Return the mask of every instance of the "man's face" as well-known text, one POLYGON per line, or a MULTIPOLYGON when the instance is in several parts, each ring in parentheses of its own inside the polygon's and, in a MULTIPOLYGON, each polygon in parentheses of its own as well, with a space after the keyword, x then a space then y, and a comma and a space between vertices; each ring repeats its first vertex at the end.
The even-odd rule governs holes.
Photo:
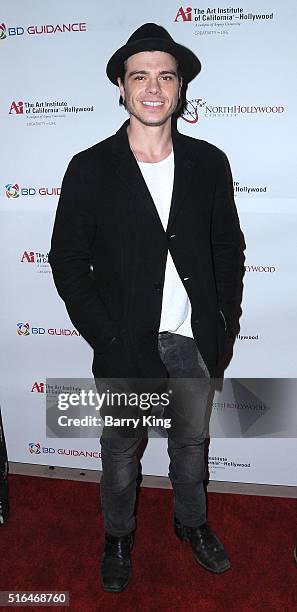
POLYGON ((126 60, 126 72, 123 84, 118 78, 120 93, 126 105, 127 111, 141 123, 148 126, 159 126, 164 124, 173 114, 177 106, 182 82, 178 80, 177 69, 177 63, 174 57, 166 52, 156 51, 150 52, 141 52, 133 55, 126 60))

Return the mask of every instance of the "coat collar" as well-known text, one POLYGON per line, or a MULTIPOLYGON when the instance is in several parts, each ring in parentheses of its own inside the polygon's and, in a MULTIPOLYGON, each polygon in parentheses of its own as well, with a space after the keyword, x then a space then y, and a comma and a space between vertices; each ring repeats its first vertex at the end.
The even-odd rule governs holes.
MULTIPOLYGON (((129 120, 127 120, 116 133, 113 140, 113 153, 117 158, 116 171, 119 178, 147 209, 149 213, 153 215, 163 231, 163 227, 155 205, 133 154, 130 148, 127 133, 127 128, 129 124, 129 120)), ((166 231, 169 231, 172 224, 178 212, 185 202, 190 189, 192 176, 194 171, 195 164, 188 145, 188 138, 179 133, 174 126, 172 129, 172 139, 173 143, 175 167, 174 174, 174 180, 169 218, 166 231)))

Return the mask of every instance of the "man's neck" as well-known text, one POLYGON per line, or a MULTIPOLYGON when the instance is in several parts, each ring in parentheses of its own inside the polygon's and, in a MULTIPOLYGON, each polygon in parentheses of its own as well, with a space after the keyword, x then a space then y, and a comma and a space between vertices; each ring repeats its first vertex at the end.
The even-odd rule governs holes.
POLYGON ((145 126, 132 116, 130 118, 130 123, 127 129, 127 133, 130 146, 137 160, 141 162, 150 162, 152 163, 161 161, 169 155, 172 149, 171 124, 171 118, 164 125, 158 126, 145 126))

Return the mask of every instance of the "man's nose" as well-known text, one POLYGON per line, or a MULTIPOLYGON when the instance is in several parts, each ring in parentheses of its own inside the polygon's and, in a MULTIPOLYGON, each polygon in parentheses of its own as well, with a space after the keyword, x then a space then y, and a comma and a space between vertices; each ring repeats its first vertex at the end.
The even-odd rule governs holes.
POLYGON ((150 77, 152 78, 148 79, 146 88, 147 92, 152 93, 157 93, 161 91, 160 84, 158 78, 150 77))

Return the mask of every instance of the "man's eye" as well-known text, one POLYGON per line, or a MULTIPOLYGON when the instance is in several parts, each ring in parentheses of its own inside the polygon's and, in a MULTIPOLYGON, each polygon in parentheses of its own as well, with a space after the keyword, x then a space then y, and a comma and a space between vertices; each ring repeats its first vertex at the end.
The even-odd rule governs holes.
POLYGON ((144 78, 143 75, 136 75, 135 78, 135 80, 142 80, 144 78))
POLYGON ((172 80, 172 76, 170 75, 163 75, 162 79, 163 78, 165 80, 172 80))

